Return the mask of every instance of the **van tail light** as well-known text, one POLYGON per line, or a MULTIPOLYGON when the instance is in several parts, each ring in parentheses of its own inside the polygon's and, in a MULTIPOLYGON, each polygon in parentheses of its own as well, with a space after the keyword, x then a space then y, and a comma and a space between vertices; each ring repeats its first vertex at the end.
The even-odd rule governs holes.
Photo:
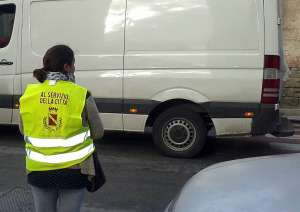
POLYGON ((279 102, 280 84, 280 57, 278 56, 274 56, 266 55, 265 58, 263 83, 262 92, 261 102, 264 103, 275 104, 279 102))

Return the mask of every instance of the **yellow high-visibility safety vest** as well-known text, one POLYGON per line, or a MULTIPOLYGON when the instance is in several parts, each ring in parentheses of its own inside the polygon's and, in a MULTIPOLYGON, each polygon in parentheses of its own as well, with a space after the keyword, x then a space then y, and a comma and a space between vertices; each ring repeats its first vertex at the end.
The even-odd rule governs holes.
POLYGON ((86 159, 95 149, 92 138, 90 138, 90 132, 89 127, 83 127, 81 115, 85 104, 86 94, 88 90, 75 84, 74 82, 46 80, 44 83, 28 85, 24 94, 20 99, 20 111, 22 118, 24 129, 24 137, 26 144, 26 168, 30 171, 42 171, 66 168, 79 163, 86 159))

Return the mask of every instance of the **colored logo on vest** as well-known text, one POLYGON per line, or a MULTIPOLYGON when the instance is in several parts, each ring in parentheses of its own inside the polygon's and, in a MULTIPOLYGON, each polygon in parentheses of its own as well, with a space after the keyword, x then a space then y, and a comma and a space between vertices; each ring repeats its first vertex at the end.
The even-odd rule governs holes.
POLYGON ((51 107, 49 109, 48 117, 44 117, 43 122, 44 125, 46 129, 47 129, 54 132, 55 131, 59 130, 62 126, 62 120, 63 119, 59 118, 59 114, 57 113, 59 108, 51 107))
POLYGON ((56 114, 49 114, 48 118, 49 116, 48 122, 50 126, 57 126, 57 119, 58 115, 56 114))

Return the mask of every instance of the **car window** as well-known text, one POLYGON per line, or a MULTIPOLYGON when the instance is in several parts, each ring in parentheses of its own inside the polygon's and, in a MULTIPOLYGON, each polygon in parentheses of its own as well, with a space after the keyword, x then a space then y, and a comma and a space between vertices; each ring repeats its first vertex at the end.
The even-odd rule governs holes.
POLYGON ((7 4, 5 5, 1 5, 0 8, 0 48, 4 48, 5 47, 9 44, 11 36, 13 30, 14 20, 16 8, 17 7, 13 4, 7 4))

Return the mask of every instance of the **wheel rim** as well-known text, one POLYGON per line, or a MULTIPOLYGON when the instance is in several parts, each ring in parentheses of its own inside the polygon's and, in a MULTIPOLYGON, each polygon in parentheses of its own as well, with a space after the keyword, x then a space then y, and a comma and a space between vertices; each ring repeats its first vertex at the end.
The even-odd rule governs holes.
POLYGON ((188 149, 195 143, 196 137, 196 130, 194 126, 189 120, 181 118, 174 118, 166 123, 163 128, 163 140, 166 145, 171 149, 177 151, 183 151, 188 149))

